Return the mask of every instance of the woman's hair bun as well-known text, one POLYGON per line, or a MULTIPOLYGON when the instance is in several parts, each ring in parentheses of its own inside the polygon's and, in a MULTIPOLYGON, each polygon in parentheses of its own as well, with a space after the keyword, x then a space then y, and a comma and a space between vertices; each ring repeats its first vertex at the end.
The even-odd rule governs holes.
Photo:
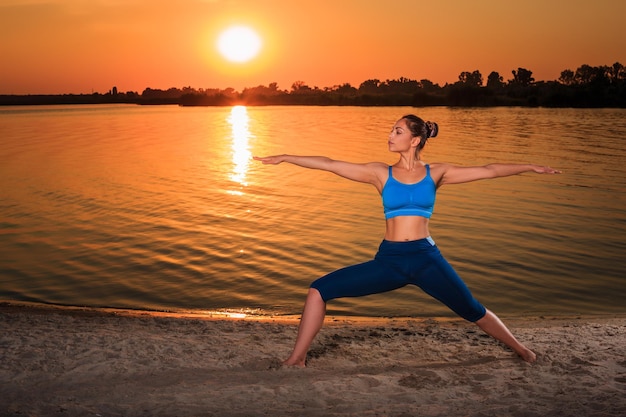
POLYGON ((438 125, 436 122, 426 121, 425 123, 428 136, 427 137, 429 138, 436 137, 438 133, 438 125))

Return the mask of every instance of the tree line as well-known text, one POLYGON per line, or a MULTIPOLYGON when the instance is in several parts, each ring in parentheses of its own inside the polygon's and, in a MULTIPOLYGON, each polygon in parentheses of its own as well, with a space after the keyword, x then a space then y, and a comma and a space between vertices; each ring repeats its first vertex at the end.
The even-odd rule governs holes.
POLYGON ((276 82, 246 89, 240 92, 232 88, 218 89, 171 88, 166 90, 147 88, 140 94, 136 92, 118 92, 116 86, 104 94, 97 93, 80 95, 0 95, 0 105, 43 104, 80 104, 125 103, 148 105, 175 104, 185 106, 227 106, 239 104, 256 106, 267 105, 324 105, 347 106, 535 106, 548 107, 626 107, 626 67, 618 62, 610 66, 596 66, 583 65, 575 71, 564 70, 557 81, 536 81, 529 69, 521 68, 511 71, 512 77, 506 81, 498 72, 492 71, 485 80, 480 71, 464 71, 458 76, 458 81, 441 86, 426 79, 418 80, 403 77, 391 80, 368 79, 356 87, 347 83, 324 88, 312 87, 301 81, 294 82, 289 90, 281 90, 276 82))

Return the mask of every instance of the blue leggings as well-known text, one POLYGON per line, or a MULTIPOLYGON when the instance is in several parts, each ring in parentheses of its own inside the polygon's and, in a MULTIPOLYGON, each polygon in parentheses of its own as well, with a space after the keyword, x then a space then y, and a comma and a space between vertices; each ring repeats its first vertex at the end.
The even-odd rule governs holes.
POLYGON ((311 284, 311 288, 318 289, 325 303, 332 299, 347 297, 356 297, 392 291, 410 284, 418 286, 425 292, 440 301, 461 317, 471 322, 475 322, 485 316, 487 309, 472 296, 470 291, 453 268, 443 257, 432 239, 428 238, 406 242, 395 242, 383 240, 375 257, 370 261, 340 269, 318 279, 311 284))

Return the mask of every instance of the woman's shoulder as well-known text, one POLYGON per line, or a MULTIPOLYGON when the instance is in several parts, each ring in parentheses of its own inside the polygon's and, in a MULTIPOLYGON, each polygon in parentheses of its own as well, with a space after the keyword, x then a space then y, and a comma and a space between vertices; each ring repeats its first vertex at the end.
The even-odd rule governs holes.
POLYGON ((430 166, 431 171, 440 171, 444 172, 449 169, 449 168, 454 166, 453 164, 447 163, 438 162, 434 162, 425 164, 430 166))
POLYGON ((435 162, 433 163, 428 163, 430 169, 430 173, 431 177, 436 184, 439 184, 441 180, 444 175, 450 168, 454 166, 454 165, 447 163, 435 162))
POLYGON ((364 165, 366 165, 372 169, 378 171, 383 171, 387 172, 390 166, 389 164, 382 162, 369 162, 364 165))
POLYGON ((381 192, 384 185, 388 179, 390 166, 389 164, 382 162, 370 162, 365 164, 370 171, 376 179, 373 183, 375 185, 379 192, 381 192))

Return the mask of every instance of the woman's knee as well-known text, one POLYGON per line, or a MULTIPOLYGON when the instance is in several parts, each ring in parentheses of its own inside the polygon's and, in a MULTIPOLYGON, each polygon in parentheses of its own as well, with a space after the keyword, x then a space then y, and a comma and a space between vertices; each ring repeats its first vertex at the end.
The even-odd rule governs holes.
POLYGON ((324 303, 326 303, 325 302, 319 290, 315 288, 311 287, 310 287, 307 294, 307 302, 324 303))

